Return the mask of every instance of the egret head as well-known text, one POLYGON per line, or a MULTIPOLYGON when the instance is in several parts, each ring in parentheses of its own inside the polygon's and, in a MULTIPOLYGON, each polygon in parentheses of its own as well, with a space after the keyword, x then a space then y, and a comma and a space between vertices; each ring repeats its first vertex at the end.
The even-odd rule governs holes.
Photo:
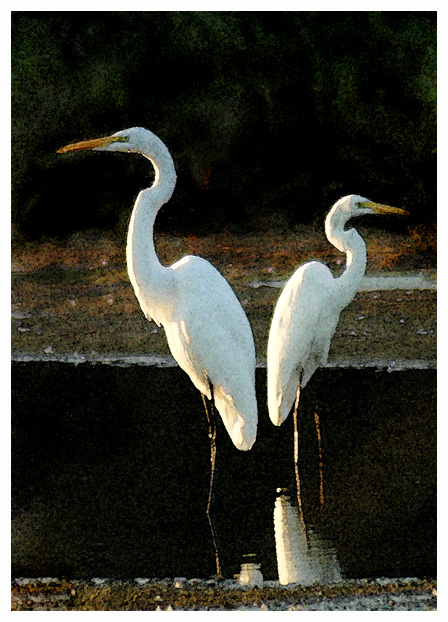
POLYGON ((73 151, 82 151, 86 150, 105 151, 137 152, 144 152, 148 155, 148 147, 156 156, 158 151, 162 150, 166 151, 166 148, 160 139, 150 131, 140 127, 135 127, 119 131, 109 136, 80 142, 67 145, 59 149, 56 153, 67 153, 73 151))
POLYGON ((343 240, 344 237, 347 241, 350 236, 357 235, 353 229, 345 230, 345 226, 348 220, 355 217, 371 214, 389 214, 408 215, 408 212, 402 209, 388 206, 373 202, 359 195, 348 195, 338 200, 333 206, 327 216, 325 223, 325 228, 328 239, 341 251, 345 251, 346 244, 343 240))
POLYGON ((391 214, 408 215, 409 213, 405 210, 377 203, 358 195, 348 195, 338 200, 330 211, 339 213, 345 217, 345 221, 351 218, 369 214, 391 214))
POLYGON ((147 129, 140 127, 135 127, 119 131, 107 137, 84 141, 67 145, 59 149, 56 153, 64 153, 89 150, 100 151, 118 151, 128 153, 138 153, 148 158, 151 162, 155 171, 154 183, 152 189, 158 186, 161 194, 159 206, 166 202, 172 195, 176 181, 176 174, 172 158, 167 148, 161 139, 147 129))

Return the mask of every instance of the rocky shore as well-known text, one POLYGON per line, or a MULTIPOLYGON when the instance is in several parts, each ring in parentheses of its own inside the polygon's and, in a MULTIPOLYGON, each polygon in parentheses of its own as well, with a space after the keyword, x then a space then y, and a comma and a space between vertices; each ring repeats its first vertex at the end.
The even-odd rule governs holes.
POLYGON ((317 585, 305 587, 295 584, 283 586, 276 581, 265 581, 261 586, 241 585, 237 578, 221 580, 187 579, 182 577, 160 580, 139 578, 129 581, 95 578, 88 580, 68 580, 48 578, 17 578, 12 580, 12 611, 21 611, 223 611, 435 611, 437 607, 437 582, 429 579, 409 578, 392 579, 388 578, 349 580, 330 585, 317 585))

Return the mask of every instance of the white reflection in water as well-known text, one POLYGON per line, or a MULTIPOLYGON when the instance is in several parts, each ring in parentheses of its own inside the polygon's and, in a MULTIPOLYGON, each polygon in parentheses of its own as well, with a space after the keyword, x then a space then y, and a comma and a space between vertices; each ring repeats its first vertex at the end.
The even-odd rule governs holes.
POLYGON ((282 493, 276 499, 274 513, 275 540, 279 579, 280 584, 298 583, 302 585, 310 585, 314 583, 334 583, 342 580, 340 568, 335 552, 328 544, 324 542, 309 528, 307 529, 308 547, 306 542, 305 533, 299 515, 298 508, 292 505, 289 497, 282 493))
POLYGON ((237 579, 238 583, 242 585, 263 587, 263 577, 262 573, 260 569, 260 564, 252 563, 245 563, 241 565, 241 572, 237 575, 237 579))

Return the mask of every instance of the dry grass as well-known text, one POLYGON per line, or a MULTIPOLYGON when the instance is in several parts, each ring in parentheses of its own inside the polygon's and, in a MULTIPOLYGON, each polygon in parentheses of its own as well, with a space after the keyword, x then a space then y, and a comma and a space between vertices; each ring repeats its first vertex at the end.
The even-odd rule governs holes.
MULTIPOLYGON (((275 231, 236 236, 227 232, 199 237, 192 235, 182 237, 173 235, 156 234, 156 248, 162 263, 170 264, 186 254, 200 255, 208 259, 222 272, 227 272, 230 281, 251 276, 258 279, 275 275, 286 277, 300 264, 311 259, 318 259, 336 267, 344 261, 343 255, 327 242, 324 232, 303 226, 286 232, 275 231)), ((51 267, 95 270, 101 267, 125 268, 125 239, 104 236, 94 232, 74 235, 67 243, 50 240, 40 244, 34 243, 12 248, 12 272, 29 272, 51 267)), ((409 234, 392 234, 377 230, 361 230, 368 247, 368 271, 404 269, 411 260, 418 260, 417 268, 435 268, 436 238, 434 230, 420 226, 409 229, 409 234)))
MULTIPOLYGON (((65 245, 54 241, 12 249, 12 340, 13 352, 41 354, 50 348, 54 353, 100 353, 169 354, 163 331, 144 319, 128 279, 125 260, 125 241, 91 234, 73 236, 65 245)), ((294 231, 234 236, 226 232, 202 237, 158 235, 155 244, 162 263, 170 264, 186 254, 197 254, 211 261, 233 286, 252 324, 259 362, 264 360, 270 318, 279 294, 279 289, 249 286, 254 282, 286 279, 300 263, 313 259, 321 259, 337 273, 344 265, 344 257, 327 242, 322 233, 302 228, 294 231)), ((330 354, 335 357, 358 356, 376 357, 399 356, 406 358, 436 358, 436 292, 382 292, 377 295, 373 293, 360 293, 342 315, 330 354)), ((431 267, 432 253, 423 253, 420 243, 407 236, 363 231, 368 250, 368 271, 373 272, 431 267)))

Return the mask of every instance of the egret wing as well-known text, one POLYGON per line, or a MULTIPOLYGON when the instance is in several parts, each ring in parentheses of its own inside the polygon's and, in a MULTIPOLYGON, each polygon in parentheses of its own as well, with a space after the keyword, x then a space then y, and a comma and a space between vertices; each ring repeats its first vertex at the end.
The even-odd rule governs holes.
POLYGON ((230 285, 210 263, 198 257, 187 256, 172 266, 176 276, 177 303, 172 316, 172 321, 164 325, 170 349, 180 366, 189 376, 197 388, 210 398, 209 380, 213 386, 215 404, 234 443, 239 449, 250 449, 255 440, 257 427, 257 410, 255 390, 255 348, 251 328, 245 313, 230 285))
POLYGON ((310 262, 299 268, 288 281, 276 305, 269 333, 267 362, 268 368, 268 405, 270 418, 275 425, 280 425, 287 417, 294 403, 298 385, 304 386, 325 355, 325 347, 328 331, 327 321, 323 321, 329 307, 334 278, 328 268, 319 262, 310 262))

